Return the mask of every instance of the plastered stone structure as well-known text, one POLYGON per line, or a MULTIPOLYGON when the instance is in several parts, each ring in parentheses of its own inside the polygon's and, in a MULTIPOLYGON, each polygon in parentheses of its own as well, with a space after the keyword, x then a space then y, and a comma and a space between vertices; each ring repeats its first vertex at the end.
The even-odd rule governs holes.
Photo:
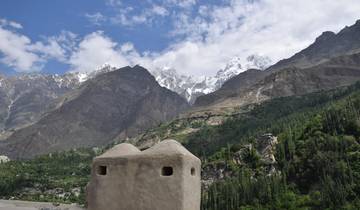
POLYGON ((200 178, 201 168, 201 161, 195 156, 185 149, 181 144, 174 140, 165 140, 144 151, 140 151, 131 144, 121 144, 116 146, 100 156, 95 158, 93 163, 91 180, 87 187, 87 210, 200 210, 201 188, 200 178))

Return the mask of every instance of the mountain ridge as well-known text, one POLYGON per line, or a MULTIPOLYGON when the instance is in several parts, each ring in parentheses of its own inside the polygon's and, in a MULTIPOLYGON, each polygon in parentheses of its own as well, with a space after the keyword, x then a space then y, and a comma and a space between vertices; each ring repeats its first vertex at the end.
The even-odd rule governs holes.
POLYGON ((282 60, 267 69, 271 71, 275 71, 287 67, 296 67, 301 68, 308 67, 319 64, 326 61, 331 58, 347 54, 352 54, 360 52, 360 20, 357 20, 355 24, 351 26, 347 26, 337 33, 329 31, 323 32, 320 36, 316 38, 315 42, 303 50, 302 50, 291 57, 287 59, 282 60))
POLYGON ((126 67, 100 75, 85 82, 81 85, 79 89, 64 95, 64 102, 57 108, 46 114, 37 122, 27 127, 17 130, 9 137, 4 141, 0 142, 0 153, 8 156, 11 158, 30 158, 40 154, 81 147, 91 147, 105 145, 111 142, 114 138, 119 137, 125 138, 136 134, 162 122, 173 118, 179 113, 188 108, 187 102, 175 93, 158 85, 154 77, 145 69, 139 66, 133 67, 126 67))
POLYGON ((317 38, 313 44, 288 59, 280 61, 272 66, 261 72, 254 73, 250 71, 240 74, 232 79, 228 80, 219 90, 207 95, 199 97, 194 103, 195 111, 221 109, 228 107, 235 107, 245 105, 251 103, 258 103, 273 97, 287 96, 293 94, 301 94, 301 89, 303 93, 338 87, 351 84, 360 79, 357 69, 353 65, 358 63, 360 48, 360 21, 357 21, 355 25, 345 28, 336 34, 332 32, 325 32, 317 38), (332 62, 338 62, 337 67, 331 66, 332 62), (309 90, 305 91, 303 86, 307 86, 309 90), (238 86, 231 85, 229 83, 238 84, 238 86), (343 73, 348 74, 350 75, 343 75, 343 73), (291 84, 296 81, 296 84, 291 84))

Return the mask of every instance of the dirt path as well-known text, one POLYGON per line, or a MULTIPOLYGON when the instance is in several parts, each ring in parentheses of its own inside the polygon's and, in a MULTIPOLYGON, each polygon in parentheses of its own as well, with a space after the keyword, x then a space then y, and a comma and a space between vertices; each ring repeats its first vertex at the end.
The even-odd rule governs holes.
POLYGON ((0 210, 86 210, 75 205, 64 205, 54 206, 53 204, 49 203, 30 202, 22 201, 4 200, 0 200, 0 210))

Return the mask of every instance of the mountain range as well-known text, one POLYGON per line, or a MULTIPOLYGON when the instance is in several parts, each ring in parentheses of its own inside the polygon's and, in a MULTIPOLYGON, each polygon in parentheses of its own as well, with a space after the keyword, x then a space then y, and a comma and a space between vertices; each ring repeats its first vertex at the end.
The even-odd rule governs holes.
POLYGON ((140 134, 148 129, 170 120, 182 113, 191 117, 193 113, 207 113, 230 108, 234 109, 250 104, 259 103, 274 98, 295 95, 301 95, 318 91, 331 89, 352 84, 360 79, 360 20, 355 25, 345 28, 336 34, 332 32, 325 32, 308 47, 291 57, 283 60, 269 67, 271 62, 268 58, 256 55, 250 56, 243 62, 238 58, 234 58, 214 76, 195 77, 179 74, 176 69, 166 68, 149 71, 140 66, 126 67, 119 69, 106 65, 90 73, 71 72, 63 75, 51 75, 31 74, 11 76, 0 76, 0 153, 13 158, 31 158, 40 154, 75 148, 101 146, 111 143, 114 139, 123 140, 140 134))
POLYGON ((133 67, 126 67, 99 75, 84 82, 77 88, 50 102, 49 107, 39 120, 25 127, 16 130, 4 141, 0 141, 0 153, 5 154, 11 158, 30 158, 40 154, 81 147, 94 147, 109 144, 114 138, 126 138, 141 132, 164 121, 172 119, 179 113, 187 109, 188 105, 185 99, 173 92, 160 86, 152 75, 145 69, 139 66, 133 67))
MULTIPOLYGON (((43 114, 53 107, 55 100, 67 93, 79 88, 81 84, 88 80, 109 72, 117 70, 117 68, 108 64, 105 64, 91 72, 69 72, 63 75, 49 75, 37 73, 27 74, 23 74, 12 76, 0 76, 0 140, 6 138, 15 130, 29 125, 39 120, 43 114)), ((249 68, 256 68, 263 69, 272 62, 267 58, 257 55, 247 57, 247 61, 242 64, 240 58, 236 57, 230 60, 228 64, 222 69, 218 71, 216 75, 200 77, 188 76, 179 73, 174 69, 167 68, 157 69, 151 72, 159 84, 177 93, 184 98, 192 105, 198 96, 207 94, 219 89, 224 82, 249 68)))
POLYGON ((222 86, 224 82, 240 73, 249 69, 256 69, 263 70, 270 66, 271 62, 269 58, 265 56, 256 55, 248 56, 246 60, 242 60, 238 57, 234 57, 226 64, 224 68, 219 70, 214 76, 205 76, 197 77, 180 74, 174 69, 165 67, 161 69, 157 69, 151 72, 162 87, 163 86, 178 93, 178 94, 182 96, 192 105, 198 97, 202 95, 208 94, 217 90, 222 86))

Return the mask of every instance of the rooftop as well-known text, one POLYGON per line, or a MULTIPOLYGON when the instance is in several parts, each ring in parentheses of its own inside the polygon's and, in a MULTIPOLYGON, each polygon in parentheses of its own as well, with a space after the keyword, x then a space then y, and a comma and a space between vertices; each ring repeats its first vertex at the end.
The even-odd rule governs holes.
POLYGON ((141 151, 133 145, 126 143, 119 144, 107 151, 103 154, 97 157, 97 159, 100 158, 116 158, 120 157, 141 156, 163 155, 178 155, 191 156, 196 157, 191 153, 184 147, 178 142, 176 140, 168 139, 169 140, 164 140, 150 148, 143 151, 141 151))

